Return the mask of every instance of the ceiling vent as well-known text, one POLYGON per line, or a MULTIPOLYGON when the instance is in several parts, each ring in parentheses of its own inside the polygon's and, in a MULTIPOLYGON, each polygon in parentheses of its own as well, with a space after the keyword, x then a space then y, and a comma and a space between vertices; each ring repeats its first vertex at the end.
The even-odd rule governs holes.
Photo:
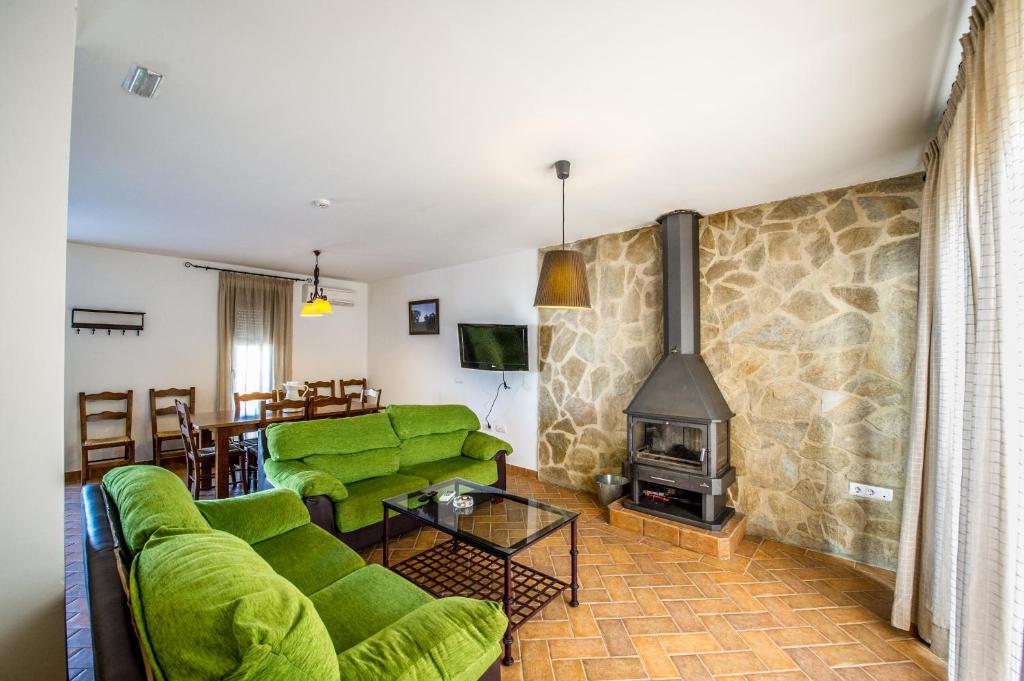
POLYGON ((132 64, 128 74, 122 83, 122 87, 126 92, 146 98, 153 98, 157 96, 159 87, 163 77, 162 74, 157 73, 136 64, 132 64))

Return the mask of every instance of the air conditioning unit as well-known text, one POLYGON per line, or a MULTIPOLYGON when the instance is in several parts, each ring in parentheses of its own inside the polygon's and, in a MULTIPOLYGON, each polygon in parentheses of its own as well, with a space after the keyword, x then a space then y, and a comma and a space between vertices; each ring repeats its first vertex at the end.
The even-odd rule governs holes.
MULTIPOLYGON (((337 305, 349 307, 355 307, 357 298, 357 291, 350 289, 340 288, 322 287, 325 294, 332 305, 337 305)), ((313 292, 313 284, 304 284, 302 288, 303 300, 308 300, 313 292)))

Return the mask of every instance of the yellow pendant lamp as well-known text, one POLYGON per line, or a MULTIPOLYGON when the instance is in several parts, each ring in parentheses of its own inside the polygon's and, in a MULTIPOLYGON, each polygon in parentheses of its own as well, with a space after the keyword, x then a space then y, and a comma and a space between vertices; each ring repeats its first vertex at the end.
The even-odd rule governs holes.
POLYGON ((570 161, 560 160, 555 163, 556 176, 562 183, 562 249, 547 252, 544 256, 535 297, 534 306, 540 308, 569 309, 591 309, 585 262, 581 252, 565 249, 565 180, 569 177, 570 161))
POLYGON ((304 304, 300 313, 300 317, 318 317, 328 314, 332 314, 332 309, 330 303, 319 284, 319 265, 318 260, 321 250, 314 250, 314 254, 316 259, 313 276, 313 288, 310 294, 310 298, 304 304))

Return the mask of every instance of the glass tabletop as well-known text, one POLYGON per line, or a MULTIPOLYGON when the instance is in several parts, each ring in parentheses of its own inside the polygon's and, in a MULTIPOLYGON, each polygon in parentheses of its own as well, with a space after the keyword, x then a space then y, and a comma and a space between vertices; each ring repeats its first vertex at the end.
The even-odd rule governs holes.
POLYGON ((382 501, 385 507, 405 515, 409 515, 456 537, 495 553, 511 555, 570 522, 578 516, 578 512, 559 508, 537 501, 517 496, 500 489, 478 484, 458 477, 417 491, 396 496, 382 501), (474 501, 471 507, 457 509, 452 500, 441 502, 440 497, 446 491, 454 491, 456 496, 468 496, 474 501))

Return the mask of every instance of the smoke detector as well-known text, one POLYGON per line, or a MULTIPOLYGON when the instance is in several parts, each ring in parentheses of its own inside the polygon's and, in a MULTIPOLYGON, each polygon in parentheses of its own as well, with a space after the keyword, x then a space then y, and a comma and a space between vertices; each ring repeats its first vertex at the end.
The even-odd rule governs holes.
POLYGON ((326 198, 317 198, 312 201, 313 206, 318 208, 325 209, 330 207, 331 203, 330 199, 326 198))
POLYGON ((122 83, 122 87, 126 92, 145 98, 153 98, 157 96, 159 87, 163 77, 162 74, 154 72, 147 68, 133 63, 127 75, 122 83))

